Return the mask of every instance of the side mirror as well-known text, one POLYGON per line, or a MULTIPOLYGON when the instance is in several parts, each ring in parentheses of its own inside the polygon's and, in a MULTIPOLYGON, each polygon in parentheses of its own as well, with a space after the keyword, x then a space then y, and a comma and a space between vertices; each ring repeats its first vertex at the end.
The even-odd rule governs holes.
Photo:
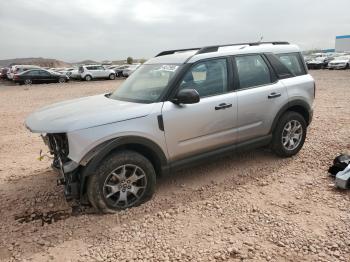
POLYGON ((197 103, 200 101, 200 97, 198 92, 194 89, 181 89, 172 101, 173 103, 178 104, 192 104, 197 103))

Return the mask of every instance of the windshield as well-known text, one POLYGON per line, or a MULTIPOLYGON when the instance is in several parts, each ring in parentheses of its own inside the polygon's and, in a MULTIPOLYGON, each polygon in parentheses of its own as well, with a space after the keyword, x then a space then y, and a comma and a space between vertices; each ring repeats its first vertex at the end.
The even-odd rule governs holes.
POLYGON ((110 95, 110 98, 118 100, 122 100, 134 102, 149 103, 155 102, 159 99, 161 95, 168 85, 168 84, 175 74, 179 67, 179 65, 150 64, 146 64, 139 67, 118 89, 110 95))

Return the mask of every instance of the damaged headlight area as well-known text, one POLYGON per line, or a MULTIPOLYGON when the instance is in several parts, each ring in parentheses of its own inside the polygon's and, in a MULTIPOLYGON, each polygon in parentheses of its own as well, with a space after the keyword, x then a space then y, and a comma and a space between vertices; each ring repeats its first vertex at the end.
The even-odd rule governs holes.
POLYGON ((57 181, 58 185, 65 185, 65 195, 67 200, 78 199, 80 195, 80 177, 78 173, 79 171, 79 164, 69 159, 69 144, 67 134, 63 133, 56 133, 54 134, 48 134, 42 135, 44 142, 48 147, 53 158, 52 168, 59 173, 59 177, 57 181))

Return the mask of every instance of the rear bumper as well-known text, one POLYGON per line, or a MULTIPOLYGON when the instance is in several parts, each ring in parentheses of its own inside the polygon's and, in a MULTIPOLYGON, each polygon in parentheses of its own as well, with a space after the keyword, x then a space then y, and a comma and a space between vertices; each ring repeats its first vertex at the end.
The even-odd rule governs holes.
POLYGON ((331 69, 345 69, 346 67, 346 65, 328 65, 328 68, 331 69))

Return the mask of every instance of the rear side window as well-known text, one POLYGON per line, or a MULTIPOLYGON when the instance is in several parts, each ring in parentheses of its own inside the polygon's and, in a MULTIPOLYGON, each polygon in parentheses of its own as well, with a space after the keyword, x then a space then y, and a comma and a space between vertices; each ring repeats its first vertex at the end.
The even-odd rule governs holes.
POLYGON ((257 86, 269 84, 272 82, 271 79, 270 71, 268 67, 263 58, 259 55, 248 55, 246 56, 239 56, 235 57, 235 61, 238 73, 240 86, 241 89, 257 86))
POLYGON ((276 55, 282 63, 283 64, 296 76, 298 76, 306 74, 305 68, 301 57, 299 53, 287 53, 285 54, 276 54, 276 55))
POLYGON ((33 76, 39 76, 40 72, 39 74, 39 70, 31 70, 33 71, 29 71, 27 74, 26 72, 26 75, 33 76))

